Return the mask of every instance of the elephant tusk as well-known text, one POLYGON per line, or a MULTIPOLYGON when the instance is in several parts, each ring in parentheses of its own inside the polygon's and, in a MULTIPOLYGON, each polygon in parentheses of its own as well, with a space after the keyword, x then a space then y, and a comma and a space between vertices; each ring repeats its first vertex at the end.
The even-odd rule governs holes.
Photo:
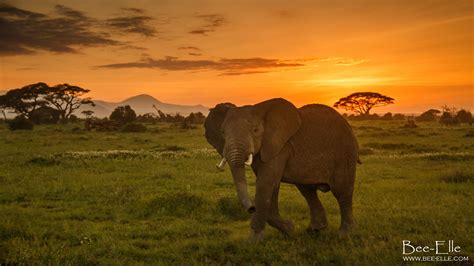
POLYGON ((246 163, 244 164, 249 166, 252 165, 253 159, 253 155, 250 153, 248 157, 247 161, 243 162, 246 163))
POLYGON ((220 170, 223 170, 223 168, 226 163, 226 159, 223 157, 221 161, 217 164, 216 163, 216 167, 220 170))

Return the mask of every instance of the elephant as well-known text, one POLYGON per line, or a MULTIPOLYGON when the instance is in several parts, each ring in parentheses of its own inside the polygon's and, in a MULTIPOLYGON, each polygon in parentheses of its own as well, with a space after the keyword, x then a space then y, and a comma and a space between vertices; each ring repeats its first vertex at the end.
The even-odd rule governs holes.
POLYGON ((221 168, 228 162, 240 202, 251 215, 250 239, 257 241, 262 240, 266 223, 284 233, 291 235, 294 227, 292 222, 281 217, 278 210, 278 197, 281 182, 295 185, 307 202, 310 213, 310 222, 307 231, 318 232, 328 226, 325 210, 318 197, 317 191, 326 192, 331 191, 337 200, 341 214, 340 233, 347 236, 353 224, 352 201, 356 171, 356 165, 359 161, 357 141, 348 122, 333 108, 320 104, 309 104, 297 109, 291 102, 280 97, 255 104, 238 107, 231 103, 220 103, 211 109, 204 123, 206 139, 223 158, 216 167, 221 168), (250 166, 256 176, 255 205, 251 200, 247 190, 246 165, 250 166))

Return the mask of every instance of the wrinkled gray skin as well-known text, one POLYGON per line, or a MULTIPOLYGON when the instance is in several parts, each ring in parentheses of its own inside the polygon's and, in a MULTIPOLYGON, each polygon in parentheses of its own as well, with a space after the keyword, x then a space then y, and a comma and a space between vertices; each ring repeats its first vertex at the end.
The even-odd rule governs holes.
POLYGON ((212 108, 205 122, 206 140, 226 159, 229 164, 239 198, 245 208, 252 213, 251 224, 251 240, 262 240, 264 228, 266 223, 287 234, 293 231, 293 222, 281 218, 278 211, 278 198, 280 182, 294 184, 305 198, 309 206, 311 218, 308 230, 317 231, 328 226, 325 211, 317 195, 317 190, 325 192, 331 190, 338 202, 341 214, 340 233, 347 234, 353 222, 352 213, 352 199, 358 154, 358 145, 350 126, 340 114, 328 106, 317 104, 306 105, 298 109, 291 103, 278 97, 255 105, 238 107, 229 103, 219 104, 212 108), (253 154, 252 168, 257 178, 256 182, 255 205, 248 196, 244 162, 250 154, 253 154))

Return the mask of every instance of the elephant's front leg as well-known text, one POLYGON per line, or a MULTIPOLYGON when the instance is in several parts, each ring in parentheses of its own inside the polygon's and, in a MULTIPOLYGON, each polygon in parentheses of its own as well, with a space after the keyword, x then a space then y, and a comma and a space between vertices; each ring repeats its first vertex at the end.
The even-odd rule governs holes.
POLYGON ((263 239, 263 231, 271 213, 271 201, 274 188, 274 184, 272 180, 268 177, 264 177, 258 176, 256 184, 255 205, 256 210, 253 214, 251 218, 251 233, 250 240, 255 242, 259 241, 263 239))
POLYGON ((269 225, 288 235, 290 235, 293 231, 294 227, 292 222, 291 221, 282 219, 279 213, 278 206, 278 198, 279 194, 280 184, 277 184, 274 190, 272 195, 271 208, 270 215, 268 221, 269 225))
POLYGON ((251 222, 251 234, 250 239, 253 241, 258 241, 263 239, 263 233, 265 226, 272 214, 272 200, 273 194, 280 181, 283 170, 282 165, 275 161, 273 161, 261 165, 257 172, 255 199, 255 204, 256 212, 252 215, 251 222))

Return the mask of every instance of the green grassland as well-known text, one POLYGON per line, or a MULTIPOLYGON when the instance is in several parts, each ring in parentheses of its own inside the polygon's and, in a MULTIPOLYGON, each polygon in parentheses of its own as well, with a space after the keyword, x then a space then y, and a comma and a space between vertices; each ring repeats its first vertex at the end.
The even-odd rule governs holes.
MULTIPOLYGON (((462 247, 462 255, 474 256, 474 168, 474 128, 467 125, 447 127, 434 123, 420 123, 417 129, 403 129, 401 121, 361 121, 352 123, 360 144, 362 165, 358 165, 354 199, 354 213, 357 226, 349 238, 338 237, 339 213, 336 201, 331 193, 319 193, 328 213, 329 227, 316 235, 306 234, 305 229, 309 222, 309 213, 305 201, 294 186, 283 184, 280 193, 280 211, 283 217, 293 220, 296 229, 293 237, 287 237, 267 225, 264 242, 256 244, 248 243, 249 217, 239 205, 229 170, 217 171, 214 164, 220 159, 203 137, 203 128, 183 130, 168 124, 149 125, 146 133, 84 132, 82 124, 38 126, 32 131, 9 131, 4 123, 0 125, 0 263, 77 265, 98 264, 318 264, 402 265, 402 240, 406 239, 420 245, 433 245, 435 240, 453 240, 462 247)), ((249 190, 254 193, 255 177, 249 171, 249 190)))

